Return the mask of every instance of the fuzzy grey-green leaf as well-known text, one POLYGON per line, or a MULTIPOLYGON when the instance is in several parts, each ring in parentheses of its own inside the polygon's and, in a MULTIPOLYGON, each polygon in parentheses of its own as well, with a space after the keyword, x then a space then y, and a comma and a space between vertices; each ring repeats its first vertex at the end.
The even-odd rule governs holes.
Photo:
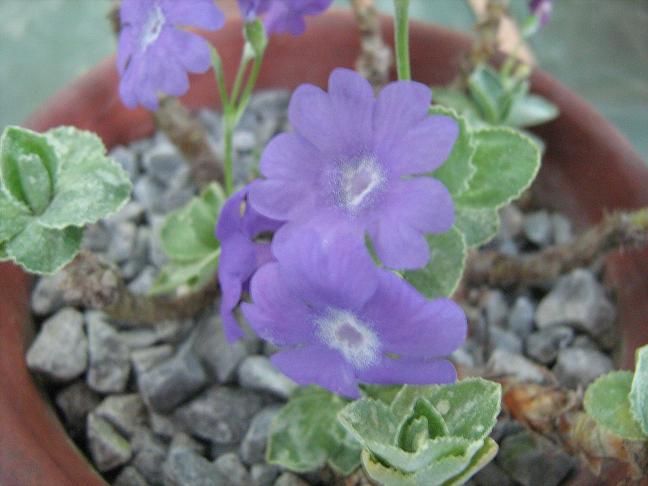
POLYGON ((633 416, 638 423, 645 437, 648 437, 648 344, 636 351, 636 359, 635 372, 633 378, 629 398, 631 406, 631 411, 633 416))
POLYGON ((497 208, 510 202, 521 195, 524 190, 531 184, 540 167, 540 153, 538 147, 527 137, 512 129, 506 128, 492 128, 481 130, 474 134, 476 149, 473 162, 477 170, 469 183, 469 188, 457 198, 456 202, 458 206, 477 208, 497 208))
POLYGON ((433 298, 451 295, 457 287, 464 270, 467 249, 462 235, 454 226, 448 232, 427 237, 430 250, 430 258, 428 264, 423 269, 412 271, 406 271, 402 273, 403 277, 418 290, 428 298, 433 298))
POLYGON ((6 193, 0 188, 0 243, 10 239, 24 229, 30 218, 29 211, 22 205, 17 203, 6 193))
POLYGON ((518 98, 513 104, 507 119, 507 124, 517 127, 529 127, 539 125, 555 119, 559 115, 559 111, 558 107, 541 96, 535 95, 529 95, 518 98))
POLYGON ((171 292, 182 286, 186 286, 191 291, 195 291, 201 288, 211 280, 216 278, 220 250, 216 249, 202 258, 189 262, 177 262, 173 261, 169 262, 162 268, 149 292, 150 295, 157 295, 171 292))
POLYGON ((54 229, 60 229, 70 226, 81 226, 92 223, 117 211, 129 200, 131 184, 127 174, 117 163, 105 155, 105 148, 97 135, 70 127, 62 127, 47 132, 46 137, 55 150, 59 161, 59 169, 52 200, 40 219, 41 225, 54 229))
POLYGON ((639 425, 631 412, 629 396, 631 388, 633 376, 632 372, 626 371, 615 371, 602 376, 588 386, 584 399, 584 407, 586 412, 600 425, 615 434, 625 439, 632 440, 640 440, 645 438, 639 425))
POLYGON ((465 207, 458 205, 455 208, 455 226, 463 235, 468 248, 480 246, 488 242, 497 234, 500 225, 500 221, 497 209, 488 207, 484 208, 465 207))

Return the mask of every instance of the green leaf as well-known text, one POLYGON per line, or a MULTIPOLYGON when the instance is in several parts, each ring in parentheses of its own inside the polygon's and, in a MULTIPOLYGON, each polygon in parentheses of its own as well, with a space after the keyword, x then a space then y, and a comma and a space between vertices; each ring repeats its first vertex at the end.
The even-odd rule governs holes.
POLYGON ((470 464, 472 459, 475 455, 483 446, 483 440, 471 442, 460 454, 447 455, 431 463, 426 467, 419 470, 414 474, 414 478, 417 484, 422 486, 430 483, 431 478, 434 485, 443 485, 452 478, 462 473, 470 464))
POLYGON ((467 249, 462 235, 454 226, 450 231, 440 234, 427 236, 430 252, 430 259, 427 265, 423 269, 412 271, 406 271, 402 273, 404 278, 428 298, 435 298, 441 296, 449 296, 454 292, 461 278, 464 269, 467 249))
POLYGON ((489 463, 496 455, 498 451, 498 445, 494 440, 487 436, 484 440, 482 448, 477 451, 473 456, 468 466, 457 476, 446 482, 444 486, 462 485, 475 474, 489 463))
POLYGON ((10 258, 6 252, 6 246, 5 242, 0 242, 0 262, 10 260, 10 258))
POLYGON ((131 184, 127 174, 120 165, 105 155, 105 146, 95 134, 70 127, 60 127, 46 133, 46 137, 55 150, 59 161, 59 172, 52 201, 40 218, 40 223, 44 226, 55 229, 60 229, 70 226, 82 226, 93 223, 119 210, 130 198, 131 184))
POLYGON ((455 110, 459 115, 478 117, 479 115, 478 107, 473 102, 462 90, 440 86, 437 86, 432 88, 434 108, 433 109, 440 105, 455 110))
POLYGON ((640 440, 645 438, 639 425, 632 415, 629 397, 633 376, 631 371, 615 371, 602 376, 588 386, 584 399, 584 409, 598 424, 624 439, 633 440, 640 440))
POLYGON ((416 401, 421 398, 426 398, 442 416, 448 428, 449 435, 471 440, 480 440, 487 436, 494 426, 500 409, 501 393, 501 385, 479 378, 468 378, 453 384, 418 387, 406 385, 401 390, 391 405, 391 409, 396 415, 400 415, 411 408, 416 401))
POLYGON ((246 22, 244 28, 245 39, 250 46, 255 56, 259 57, 259 56, 263 55, 268 43, 268 39, 263 22, 259 19, 256 19, 250 22, 246 22))
POLYGON ((225 197, 219 185, 215 183, 210 183, 199 196, 194 198, 183 207, 169 214, 166 218, 160 232, 162 248, 172 261, 193 261, 201 259, 219 249, 219 243, 214 234, 216 222, 225 197))
POLYGON ((364 396, 378 400, 379 400, 389 405, 393 400, 403 385, 381 385, 361 384, 360 387, 362 392, 364 396))
POLYGON ((6 128, 0 140, 0 180, 9 194, 15 201, 28 207, 36 214, 40 214, 47 205, 51 197, 58 170, 57 157, 44 135, 18 127, 11 126, 6 128))
POLYGON ((501 121, 503 110, 501 105, 501 101, 505 94, 504 88, 500 80, 499 74, 488 65, 483 64, 476 67, 470 75, 468 79, 468 89, 471 96, 477 106, 478 106, 483 117, 488 122, 494 124, 501 121))
POLYGON ((161 270, 149 291, 149 295, 157 295, 171 292, 182 286, 187 286, 189 291, 194 291, 199 289, 216 276, 220 253, 220 249, 216 249, 202 258, 191 262, 178 262, 172 261, 167 263, 161 270))
POLYGON ((542 124, 552 120, 558 117, 559 111, 558 107, 541 96, 535 95, 528 95, 519 98, 514 102, 506 122, 509 125, 517 127, 529 127, 542 124))
POLYGON ((407 474, 399 470, 388 467, 382 463, 367 450, 365 448, 362 452, 361 458, 363 466, 369 477, 382 486, 418 486, 418 485, 412 474, 407 474))
POLYGON ((5 249, 8 256, 30 273, 49 274, 57 272, 74 258, 80 249, 82 237, 82 228, 69 227, 62 230, 47 228, 40 225, 37 220, 32 219, 20 233, 6 243, 5 249))
POLYGON ((455 210, 455 226, 463 235, 468 248, 482 245, 489 241, 496 235, 499 230, 500 222, 497 209, 493 208, 475 208, 456 205, 455 210))
POLYGON ((435 115, 443 115, 451 117, 455 119, 459 126, 459 135, 448 158, 438 169, 433 172, 432 176, 441 181, 454 197, 467 189, 469 180, 471 179, 476 169, 472 163, 472 159, 475 149, 469 129, 465 118, 456 114, 454 111, 438 106, 433 106, 430 110, 430 114, 435 115))
POLYGON ((359 446, 337 420, 337 413, 348 403, 336 395, 315 386, 310 386, 298 390, 274 419, 270 429, 266 455, 269 463, 278 464, 289 469, 300 472, 312 471, 327 463, 332 467, 345 475, 349 474, 360 464, 360 450, 359 446))
POLYGON ((22 205, 17 203, 6 193, 0 188, 0 243, 10 239, 24 229, 30 218, 29 211, 22 205))
POLYGON ((456 202, 458 206, 477 208, 481 209, 487 207, 497 208, 510 202, 521 195, 534 179, 540 167, 540 153, 536 145, 527 137, 512 129, 506 128, 482 129, 473 136, 477 145, 473 161, 476 168, 476 173, 470 181, 468 189, 458 197, 456 202))
POLYGON ((637 350, 636 355, 636 367, 629 397, 632 414, 635 419, 638 423, 645 436, 648 437, 648 345, 637 350))

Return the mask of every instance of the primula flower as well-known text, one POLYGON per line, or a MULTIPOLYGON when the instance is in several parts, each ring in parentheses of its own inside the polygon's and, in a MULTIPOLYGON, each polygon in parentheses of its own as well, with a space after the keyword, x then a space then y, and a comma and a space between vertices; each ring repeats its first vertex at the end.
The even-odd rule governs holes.
POLYGON ((377 267, 354 235, 338 232, 325 237, 311 230, 305 230, 291 238, 275 255, 278 261, 269 263, 260 268, 251 280, 250 291, 253 303, 242 303, 243 314, 258 335, 283 349, 270 358, 277 368, 301 385, 315 384, 349 397, 358 397, 358 382, 381 384, 424 384, 453 382, 457 377, 451 362, 439 358, 448 355, 462 343, 466 334, 466 318, 460 307, 449 299, 427 300, 405 281, 394 273, 377 267))
POLYGON ((532 14, 538 17, 539 21, 540 27, 544 27, 548 22, 551 16, 553 8, 553 0, 531 0, 529 7, 532 14))
MULTIPOLYGON (((454 210, 450 194, 440 182, 429 176, 413 177, 433 171, 446 160, 458 135, 458 124, 450 117, 428 114, 431 98, 430 88, 422 84, 410 81, 399 81, 388 84, 375 100, 370 84, 361 76, 349 69, 337 69, 330 75, 328 93, 313 85, 301 85, 293 94, 289 107, 289 118, 295 132, 277 135, 267 146, 260 161, 260 170, 266 178, 251 185, 249 198, 251 205, 263 215, 290 222, 279 232, 297 232, 305 222, 314 221, 331 227, 346 226, 354 229, 360 239, 368 232, 378 256, 387 267, 398 269, 413 269, 425 266, 429 258, 429 249, 424 234, 446 232, 454 222, 454 210)), ((289 239, 284 235, 273 242, 273 247, 289 239)))
POLYGON ((210 51, 207 42, 197 35, 178 28, 191 26, 209 30, 217 30, 224 25, 224 16, 212 0, 124 0, 121 5, 120 15, 121 23, 117 61, 117 66, 121 79, 119 90, 123 103, 131 109, 140 104, 152 110, 158 109, 158 94, 163 93, 168 95, 177 96, 184 94, 189 88, 187 72, 200 73, 207 71, 211 65, 210 51))
POLYGON ((247 192, 247 187, 245 187, 228 199, 222 208, 216 230, 216 237, 220 240, 221 250, 218 273, 222 296, 220 311, 226 336, 231 343, 245 336, 232 312, 241 300, 242 292, 247 288, 250 278, 259 267, 273 259, 269 242, 258 242, 254 240, 263 233, 274 231, 280 227, 281 223, 261 216, 247 204, 243 207, 247 192))
POLYGON ((321 13, 329 7, 333 0, 238 0, 239 7, 246 21, 250 21, 259 16, 263 16, 263 21, 268 34, 285 32, 295 35, 300 35, 306 30, 305 15, 313 15, 321 13))

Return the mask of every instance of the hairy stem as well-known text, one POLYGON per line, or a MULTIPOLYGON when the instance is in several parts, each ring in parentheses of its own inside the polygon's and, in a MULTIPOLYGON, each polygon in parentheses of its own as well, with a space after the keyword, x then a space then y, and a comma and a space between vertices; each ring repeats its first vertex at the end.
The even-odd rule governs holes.
POLYGON ((392 54, 390 49, 383 40, 379 16, 373 0, 351 0, 351 5, 360 34, 361 46, 361 51, 356 63, 356 70, 368 80, 377 89, 381 87, 387 83, 389 79, 389 72, 392 62, 392 54))
POLYGON ((573 269, 591 264, 599 257, 610 251, 627 246, 640 246, 648 242, 648 207, 631 213, 614 213, 605 217, 601 222, 584 233, 571 242, 551 247, 534 254, 517 256, 503 254, 493 251, 476 252, 469 257, 464 278, 466 285, 473 286, 484 284, 497 287, 505 287, 544 284, 573 269))
POLYGON ((225 187, 224 187, 226 196, 232 195, 233 190, 233 135, 236 124, 235 115, 228 110, 226 110, 224 114, 224 155, 225 159, 224 163, 225 171, 225 187))
POLYGON ((411 74, 409 44, 409 0, 394 0, 395 10, 395 37, 396 53, 398 80, 411 80, 411 74))
POLYGON ((101 310, 116 320, 138 325, 154 325, 167 320, 176 320, 190 318, 215 301, 219 289, 215 280, 199 291, 177 297, 157 296, 153 297, 134 293, 129 290, 118 269, 90 252, 82 251, 66 268, 65 299, 72 301, 79 302, 86 307, 101 310))

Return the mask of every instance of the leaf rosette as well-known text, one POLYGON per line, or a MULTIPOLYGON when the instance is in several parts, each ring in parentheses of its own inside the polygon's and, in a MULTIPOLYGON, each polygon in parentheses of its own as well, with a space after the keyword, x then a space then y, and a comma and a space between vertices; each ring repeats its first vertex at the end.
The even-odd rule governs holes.
POLYGON ((340 421, 362 446, 362 463, 368 475, 374 480, 386 486, 414 486, 455 485, 462 484, 483 467, 495 456, 498 446, 488 435, 494 426, 500 409, 501 385, 479 378, 464 380, 452 385, 435 385, 422 387, 404 386, 390 403, 372 398, 364 398, 348 405, 337 415, 340 421))

